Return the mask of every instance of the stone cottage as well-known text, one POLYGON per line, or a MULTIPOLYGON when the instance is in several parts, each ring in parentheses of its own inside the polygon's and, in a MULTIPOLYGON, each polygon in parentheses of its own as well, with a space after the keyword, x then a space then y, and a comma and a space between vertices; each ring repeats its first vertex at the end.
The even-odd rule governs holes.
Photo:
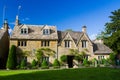
POLYGON ((9 36, 8 29, 9 29, 8 25, 7 20, 5 20, 3 25, 3 29, 0 29, 0 69, 2 69, 6 67, 6 63, 9 50, 9 36))
POLYGON ((15 45, 17 48, 17 52, 22 51, 29 51, 31 56, 29 56, 27 57, 27 61, 30 62, 34 59, 35 59, 35 53, 37 49, 44 48, 49 48, 55 51, 55 53, 56 53, 54 57, 52 56, 48 58, 49 62, 53 62, 53 61, 55 58, 60 59, 60 57, 63 55, 67 55, 72 61, 72 57, 70 53, 70 49, 77 49, 79 52, 84 51, 86 54, 86 56, 89 60, 95 58, 97 59, 108 58, 110 53, 113 51, 110 49, 102 43, 96 41, 96 42, 91 41, 88 35, 87 36, 86 26, 84 26, 83 25, 81 33, 80 31, 58 31, 56 27, 57 26, 41 25, 34 25, 20 24, 19 22, 18 15, 16 18, 16 22, 14 27, 13 32, 10 38, 10 45, 15 45))

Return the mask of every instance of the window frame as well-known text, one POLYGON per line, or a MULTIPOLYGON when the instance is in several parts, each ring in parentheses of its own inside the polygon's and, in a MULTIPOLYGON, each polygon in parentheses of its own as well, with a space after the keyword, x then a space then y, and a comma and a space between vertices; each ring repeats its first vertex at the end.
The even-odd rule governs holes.
POLYGON ((21 28, 21 34, 28 34, 28 28, 21 28))
POLYGON ((49 35, 50 33, 50 29, 43 29, 43 35, 49 35))
POLYGON ((87 46, 87 40, 82 40, 82 48, 86 48, 87 46))
POLYGON ((69 40, 64 40, 64 44, 65 48, 70 48, 71 46, 71 41, 69 40))
POLYGON ((19 43, 17 45, 21 47, 26 47, 27 45, 27 41, 26 40, 24 41, 25 40, 21 40, 17 42, 19 43))
POLYGON ((41 42, 41 47, 49 47, 50 45, 50 41, 48 40, 44 40, 42 41, 41 42))

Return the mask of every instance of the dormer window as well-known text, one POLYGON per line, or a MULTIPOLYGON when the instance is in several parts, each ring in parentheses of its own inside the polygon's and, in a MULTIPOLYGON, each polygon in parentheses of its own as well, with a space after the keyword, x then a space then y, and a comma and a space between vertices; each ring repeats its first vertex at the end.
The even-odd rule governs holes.
POLYGON ((22 28, 21 30, 21 34, 28 34, 28 28, 22 28))
POLYGON ((44 29, 43 31, 43 35, 49 35, 50 33, 50 29, 44 29))

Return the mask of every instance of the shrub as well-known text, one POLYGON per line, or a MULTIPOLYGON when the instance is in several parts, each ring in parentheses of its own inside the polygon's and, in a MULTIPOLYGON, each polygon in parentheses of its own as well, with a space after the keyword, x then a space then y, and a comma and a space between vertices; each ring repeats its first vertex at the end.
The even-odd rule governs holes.
POLYGON ((56 59, 55 59, 53 64, 54 68, 60 68, 60 62, 56 59))
POLYGON ((65 63, 67 62, 67 56, 66 55, 62 55, 60 58, 61 61, 65 63))
POLYGON ((6 68, 9 69, 15 69, 17 64, 16 53, 16 47, 13 45, 12 45, 10 50, 9 53, 8 57, 7 62, 6 68))
POLYGON ((17 64, 16 69, 20 69, 20 65, 18 65, 17 64))
POLYGON ((42 65, 41 63, 41 68, 44 69, 48 69, 49 68, 48 64, 46 60, 43 60, 42 65))
POLYGON ((83 60, 83 65, 86 67, 90 66, 89 65, 89 63, 87 59, 85 57, 83 60))
POLYGON ((34 58, 31 65, 33 69, 37 68, 37 62, 34 58))
POLYGON ((22 59, 20 66, 21 69, 26 69, 26 63, 25 59, 22 59))

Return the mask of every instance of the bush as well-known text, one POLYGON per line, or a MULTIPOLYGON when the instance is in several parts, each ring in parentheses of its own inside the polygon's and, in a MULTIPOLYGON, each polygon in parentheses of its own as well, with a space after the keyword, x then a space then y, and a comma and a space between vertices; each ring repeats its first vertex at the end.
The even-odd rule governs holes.
POLYGON ((8 57, 7 62, 6 68, 9 69, 15 69, 17 65, 16 52, 16 47, 13 45, 12 45, 10 50, 9 53, 8 57))
POLYGON ((37 61, 35 59, 33 60, 31 65, 33 69, 37 68, 37 61))
POLYGON ((48 69, 49 68, 48 64, 46 60, 43 60, 42 64, 41 65, 41 69, 48 69))
POLYGON ((20 66, 21 69, 26 69, 26 63, 25 59, 22 59, 20 66))
POLYGON ((86 67, 90 66, 89 65, 89 61, 85 58, 83 61, 83 65, 86 67))
POLYGON ((54 68, 60 68, 60 62, 56 59, 55 58, 53 65, 54 68))
POLYGON ((66 55, 62 55, 60 58, 61 61, 65 63, 67 62, 67 56, 66 55))

